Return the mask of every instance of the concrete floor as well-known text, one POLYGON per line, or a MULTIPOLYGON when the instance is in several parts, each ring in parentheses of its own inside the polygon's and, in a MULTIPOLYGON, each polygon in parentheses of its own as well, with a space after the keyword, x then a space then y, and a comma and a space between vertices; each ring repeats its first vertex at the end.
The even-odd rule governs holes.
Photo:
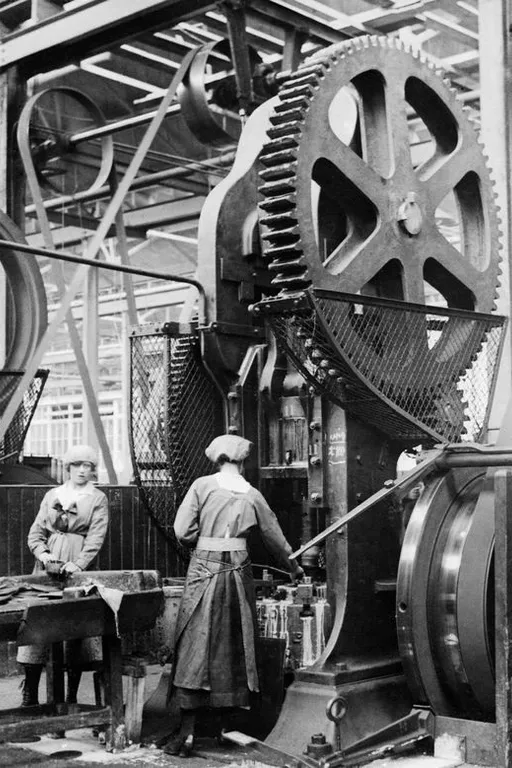
MULTIPOLYGON (((134 745, 119 753, 108 753, 105 748, 93 734, 92 729, 85 728, 80 730, 67 731, 65 739, 54 739, 43 735, 39 740, 19 745, 13 742, 0 744, 0 767, 5 768, 21 768, 25 766, 44 766, 48 768, 86 768, 103 765, 113 768, 147 768, 153 766, 160 768, 171 766, 186 766, 186 768, 218 768, 222 765, 230 765, 234 768, 243 765, 256 767, 257 761, 246 759, 246 755, 240 755, 236 747, 230 748, 218 748, 213 739, 202 739, 198 741, 198 754, 186 759, 169 756, 154 746, 144 746, 134 745)), ((0 709, 6 709, 18 706, 21 698, 21 676, 0 678, 0 709)), ((94 693, 92 681, 92 673, 84 673, 79 690, 79 702, 85 704, 94 704, 94 693)), ((156 689, 162 674, 162 668, 158 666, 148 667, 146 682, 146 699, 149 699, 156 689)), ((40 700, 44 699, 44 674, 40 686, 40 700)))
MULTIPOLYGON (((167 768, 171 766, 182 768, 266 768, 276 762, 260 756, 254 749, 249 748, 244 750, 237 747, 219 747, 213 738, 198 738, 195 753, 187 759, 169 756, 154 746, 133 745, 125 750, 116 754, 108 753, 89 728, 66 732, 65 739, 53 739, 44 735, 37 741, 22 744, 0 743, 0 768, 20 768, 42 766, 46 768, 98 768, 101 764, 113 768, 167 768)), ((459 761, 422 756, 393 759, 389 758, 372 762, 370 768, 454 768, 462 765, 459 761)), ((21 676, 0 678, 0 710, 18 706, 21 696, 21 676)), ((158 666, 150 666, 146 680, 146 700, 154 700, 163 669, 158 666)), ((79 703, 94 704, 92 673, 85 673, 80 686, 79 703)), ((41 699, 44 691, 44 675, 40 689, 41 699)))

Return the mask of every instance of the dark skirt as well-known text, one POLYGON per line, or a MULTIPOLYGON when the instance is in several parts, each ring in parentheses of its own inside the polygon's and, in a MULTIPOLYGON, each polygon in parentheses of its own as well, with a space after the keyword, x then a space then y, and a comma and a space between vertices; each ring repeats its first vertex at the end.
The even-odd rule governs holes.
POLYGON ((204 707, 246 707, 250 705, 251 692, 259 690, 255 662, 255 634, 256 626, 255 599, 251 569, 246 552, 207 552, 202 550, 195 553, 190 564, 178 618, 173 681, 177 704, 184 709, 204 707))

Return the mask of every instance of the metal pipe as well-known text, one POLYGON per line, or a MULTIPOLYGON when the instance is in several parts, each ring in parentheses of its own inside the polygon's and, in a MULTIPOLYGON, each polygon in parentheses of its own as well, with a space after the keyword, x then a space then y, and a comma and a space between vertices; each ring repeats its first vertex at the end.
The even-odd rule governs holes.
MULTIPOLYGON (((114 122, 76 133, 70 136, 68 140, 69 145, 73 146, 79 143, 99 138, 149 123, 157 113, 157 109, 153 111, 136 115, 114 122)), ((171 104, 165 112, 165 116, 180 112, 180 104, 171 104)))
MULTIPOLYGON (((182 167, 168 169, 136 178, 130 186, 129 191, 140 190, 172 178, 184 176, 188 174, 198 172, 211 173, 220 170, 214 163, 223 162, 228 164, 234 159, 234 152, 231 151, 219 156, 215 161, 201 161, 203 165, 212 164, 211 171, 207 168, 195 167, 195 163, 182 167)), ((82 202, 89 202, 97 200, 110 194, 110 187, 106 185, 91 191, 87 190, 71 195, 45 200, 44 204, 45 208, 49 210, 58 209, 66 205, 76 204, 82 202)), ((25 207, 25 214, 30 215, 36 212, 35 205, 32 204, 25 207)))
POLYGON ((437 463, 438 467, 444 469, 463 467, 501 467, 512 466, 512 449, 502 448, 499 450, 482 454, 476 453, 448 453, 441 457, 437 463))
POLYGON ((23 243, 0 239, 0 248, 18 251, 77 264, 112 270, 123 273, 137 275, 192 285, 198 290, 199 296, 198 318, 200 327, 206 323, 206 295, 203 286, 195 279, 152 270, 142 269, 122 264, 116 264, 78 256, 61 251, 47 249, 23 243))

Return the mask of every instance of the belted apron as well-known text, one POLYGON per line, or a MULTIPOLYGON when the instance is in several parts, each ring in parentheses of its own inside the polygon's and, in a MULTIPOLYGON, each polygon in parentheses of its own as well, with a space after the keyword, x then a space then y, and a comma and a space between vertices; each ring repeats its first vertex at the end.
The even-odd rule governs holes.
POLYGON ((181 692, 181 705, 193 707, 207 705, 215 707, 249 706, 249 692, 259 691, 255 647, 255 634, 256 622, 254 589, 251 567, 244 538, 199 537, 189 565, 184 591, 178 615, 175 639, 175 667, 173 671, 173 685, 181 692))

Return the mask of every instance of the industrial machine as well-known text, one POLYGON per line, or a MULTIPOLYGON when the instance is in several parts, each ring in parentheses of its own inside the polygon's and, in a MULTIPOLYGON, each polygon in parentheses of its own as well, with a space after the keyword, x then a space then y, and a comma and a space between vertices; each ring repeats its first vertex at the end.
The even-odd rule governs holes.
MULTIPOLYGON (((494 625, 494 487, 491 467, 509 463, 507 451, 483 447, 506 321, 494 312, 499 278, 499 223, 490 174, 476 131, 450 87, 428 62, 404 50, 394 38, 361 37, 316 53, 293 72, 280 74, 245 123, 231 172, 208 196, 200 218, 197 281, 203 299, 186 322, 131 329, 131 443, 137 482, 149 512, 170 538, 175 510, 193 478, 208 471, 203 448, 212 437, 229 428, 256 443, 246 475, 268 498, 310 579, 281 612, 281 628, 300 603, 304 622, 317 639, 312 652, 296 654, 294 678, 266 743, 308 764, 346 765, 416 744, 428 745, 442 732, 465 738, 472 761, 496 765, 497 686, 494 625), (396 482, 403 452, 416 456, 419 466, 396 482), (332 617, 330 632, 320 643, 326 615, 332 617)), ((196 135, 207 136, 203 103, 196 135)), ((255 560, 272 568, 255 543, 255 560)), ((193 105, 191 81, 181 83, 193 105)))
POLYGON ((313 662, 296 670, 279 718, 266 741, 275 748, 335 765, 411 743, 433 740, 432 716, 467 725, 459 730, 471 742, 471 729, 495 722, 493 571, 494 526, 492 481, 478 464, 476 444, 483 443, 506 320, 494 313, 499 274, 499 225, 490 174, 476 131, 452 91, 433 67, 386 38, 360 38, 318 53, 279 82, 279 93, 255 109, 245 125, 231 172, 206 199, 199 225, 198 279, 206 291, 207 323, 135 330, 132 337, 133 449, 142 488, 163 526, 172 527, 172 512, 157 503, 162 486, 171 483, 177 504, 192 477, 205 471, 201 445, 225 426, 252 439, 258 447, 247 475, 263 490, 293 544, 318 542, 302 551, 302 563, 315 586, 323 587, 335 620, 325 648, 313 662), (439 444, 458 446, 459 467, 423 460, 424 452, 439 444), (400 455, 412 450, 419 463, 407 482, 386 490, 386 482, 395 479, 400 455), (147 383, 150 369, 160 376, 153 413, 147 383), (362 511, 345 526, 335 524, 354 508, 362 511), (150 431, 159 450, 148 453, 150 431), (416 504, 411 489, 420 482, 421 493, 416 504))

